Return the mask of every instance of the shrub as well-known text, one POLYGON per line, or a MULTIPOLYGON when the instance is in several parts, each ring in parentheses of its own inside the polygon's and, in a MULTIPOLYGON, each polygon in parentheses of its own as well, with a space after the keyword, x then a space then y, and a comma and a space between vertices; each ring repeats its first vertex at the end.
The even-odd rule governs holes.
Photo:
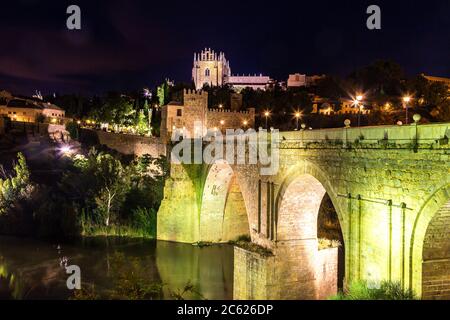
POLYGON ((30 174, 25 158, 22 153, 17 153, 18 161, 14 168, 15 175, 7 175, 1 167, 0 184, 0 215, 6 213, 7 210, 14 206, 17 202, 21 200, 26 199, 30 196, 34 188, 30 180, 30 174))
POLYGON ((382 281, 381 283, 372 282, 364 281, 357 281, 353 282, 345 293, 340 293, 337 295, 330 298, 336 300, 415 300, 416 298, 414 292, 410 289, 403 289, 401 283, 397 282, 382 281))

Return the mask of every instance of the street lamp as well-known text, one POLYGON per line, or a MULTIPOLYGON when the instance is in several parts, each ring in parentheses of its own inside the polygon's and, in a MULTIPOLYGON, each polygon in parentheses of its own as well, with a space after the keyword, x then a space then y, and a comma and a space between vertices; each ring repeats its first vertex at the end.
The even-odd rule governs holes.
POLYGON ((265 118, 266 129, 268 129, 268 117, 270 116, 270 112, 269 111, 265 111, 264 115, 266 119, 265 118))
POLYGON ((404 96, 403 99, 406 114, 405 115, 405 124, 408 124, 408 105, 411 100, 411 97, 409 96, 404 96))
POLYGON ((296 131, 298 131, 299 127, 299 119, 301 118, 301 114, 300 112, 296 112, 295 114, 296 122, 296 131))
POLYGON ((358 94, 353 102, 354 106, 356 106, 358 109, 358 127, 360 127, 360 122, 361 112, 363 108, 362 101, 364 98, 364 96, 360 94, 358 94))

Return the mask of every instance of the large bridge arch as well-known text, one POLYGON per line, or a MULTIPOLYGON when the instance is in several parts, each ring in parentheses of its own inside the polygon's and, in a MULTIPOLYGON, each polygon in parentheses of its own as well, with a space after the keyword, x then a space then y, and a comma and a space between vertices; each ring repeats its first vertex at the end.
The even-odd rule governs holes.
POLYGON ((199 223, 199 231, 200 241, 217 243, 222 242, 227 242, 231 240, 235 240, 240 236, 249 236, 249 220, 245 203, 238 180, 238 178, 232 167, 224 160, 219 160, 206 168, 207 173, 202 189, 199 223))
POLYGON ((279 264, 277 272, 285 278, 280 283, 286 282, 283 286, 290 298, 307 299, 325 299, 332 295, 337 293, 338 288, 342 285, 343 273, 339 274, 339 267, 344 268, 344 259, 338 260, 340 248, 327 248, 319 249, 318 234, 319 213, 326 195, 330 198, 336 213, 338 223, 343 235, 343 223, 335 192, 331 187, 325 173, 311 163, 303 162, 300 166, 296 166, 286 172, 275 201, 276 211, 276 253, 283 258, 283 263, 279 264))
MULTIPOLYGON (((341 203, 338 199, 338 196, 333 187, 330 180, 325 172, 316 165, 309 161, 305 160, 295 166, 293 166, 281 174, 281 183, 279 191, 276 196, 275 205, 277 209, 276 221, 277 229, 277 240, 281 240, 278 236, 278 229, 280 221, 280 212, 282 201, 285 197, 289 187, 292 187, 292 183, 298 183, 297 189, 298 188, 306 187, 308 192, 313 196, 311 204, 313 210, 319 209, 322 200, 325 194, 329 196, 336 211, 343 235, 345 241, 347 233, 345 229, 347 222, 344 218, 345 217, 344 212, 341 207, 341 203), (301 182, 303 178, 303 183, 301 182)), ((307 201, 309 197, 303 197, 302 201, 307 201)))
POLYGON ((438 189, 425 203, 418 214, 414 225, 411 243, 410 254, 410 287, 421 297, 430 299, 450 296, 450 236, 448 231, 450 227, 450 184, 446 184, 438 189), (436 291, 430 288, 438 286, 436 291))

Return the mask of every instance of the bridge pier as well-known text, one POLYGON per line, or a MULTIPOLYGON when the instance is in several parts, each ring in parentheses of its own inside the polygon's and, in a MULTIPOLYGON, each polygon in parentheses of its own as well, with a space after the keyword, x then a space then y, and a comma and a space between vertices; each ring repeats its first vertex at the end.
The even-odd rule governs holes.
POLYGON ((234 300, 263 300, 267 299, 280 300, 312 300, 325 299, 337 293, 338 275, 337 269, 338 257, 338 248, 330 248, 318 251, 317 240, 308 240, 295 243, 281 244, 274 249, 272 254, 263 254, 235 246, 234 255, 234 300))

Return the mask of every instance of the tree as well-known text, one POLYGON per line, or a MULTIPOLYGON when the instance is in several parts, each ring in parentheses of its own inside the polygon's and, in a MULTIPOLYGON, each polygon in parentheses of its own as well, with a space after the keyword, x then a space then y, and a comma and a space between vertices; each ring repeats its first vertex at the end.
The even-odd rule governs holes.
POLYGON ((14 168, 15 175, 11 176, 7 175, 4 169, 0 167, 1 171, 0 180, 0 215, 6 213, 8 209, 15 205, 19 200, 27 198, 31 193, 33 189, 33 185, 30 181, 30 174, 25 158, 22 153, 17 153, 18 161, 14 168))
POLYGON ((136 111, 134 110, 132 101, 127 97, 115 92, 110 92, 101 100, 103 100, 100 106, 92 111, 90 115, 92 117, 96 120, 100 122, 111 123, 115 124, 119 126, 128 126, 134 124, 134 115, 136 111))
POLYGON ((127 180, 127 176, 124 171, 125 171, 120 161, 115 159, 114 157, 108 154, 99 153, 95 158, 96 166, 93 173, 96 180, 98 181, 100 189, 97 195, 96 200, 99 208, 105 216, 104 220, 107 227, 110 224, 112 211, 117 210, 120 198, 124 196, 127 190, 126 185, 123 180, 127 180))
POLYGON ((137 120, 136 121, 136 125, 137 133, 141 135, 144 135, 148 133, 150 128, 149 128, 147 119, 146 118, 144 112, 144 110, 140 110, 140 111, 138 114, 137 120))
POLYGON ((392 61, 379 60, 374 63, 359 70, 350 75, 350 80, 353 80, 355 86, 361 86, 364 88, 358 88, 372 91, 376 95, 389 95, 393 96, 401 94, 402 89, 402 80, 404 77, 403 71, 400 65, 392 61))
POLYGON ((169 90, 169 86, 167 81, 164 81, 161 85, 157 87, 157 92, 158 102, 160 106, 162 106, 168 103, 169 90))
POLYGON ((318 80, 317 84, 316 85, 316 93, 318 96, 328 98, 334 100, 338 100, 343 97, 348 95, 347 94, 343 88, 341 82, 338 78, 330 76, 326 76, 325 78, 318 80))

